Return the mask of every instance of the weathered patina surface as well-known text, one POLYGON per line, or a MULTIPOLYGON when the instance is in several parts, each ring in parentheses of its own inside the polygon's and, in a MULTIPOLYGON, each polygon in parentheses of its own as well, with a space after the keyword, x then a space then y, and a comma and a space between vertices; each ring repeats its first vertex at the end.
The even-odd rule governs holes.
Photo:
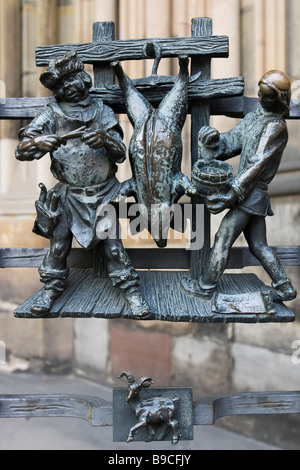
POLYGON ((140 205, 144 223, 143 228, 151 229, 155 228, 157 233, 153 237, 160 248, 166 246, 169 228, 172 223, 172 215, 170 218, 170 209, 179 199, 184 194, 192 195, 193 191, 191 183, 181 171, 182 155, 182 129, 186 119, 188 104, 188 56, 179 56, 180 71, 178 77, 170 92, 166 95, 157 108, 153 107, 137 89, 129 78, 124 72, 119 62, 111 63, 114 69, 125 97, 125 103, 129 119, 133 126, 133 133, 130 141, 129 150, 130 160, 133 173, 133 178, 122 185, 121 192, 122 196, 135 195, 137 201, 140 205))
MULTIPOLYGON (((293 300, 297 294, 276 255, 267 243, 265 217, 273 215, 268 192, 268 185, 275 176, 288 140, 288 133, 285 118, 289 111, 289 106, 291 95, 291 81, 285 73, 273 70, 263 75, 259 82, 259 90, 258 94, 261 106, 256 111, 249 113, 235 128, 220 135, 216 129, 209 127, 204 127, 199 130, 200 156, 209 169, 211 159, 212 168, 216 167, 215 159, 223 161, 240 154, 240 164, 237 176, 230 178, 222 191, 218 191, 219 181, 215 181, 216 193, 211 190, 204 194, 200 184, 199 191, 204 197, 205 205, 210 212, 216 214, 229 209, 222 221, 202 274, 198 280, 183 279, 182 284, 185 290, 190 293, 209 300, 216 290, 218 281, 226 268, 229 259, 230 249, 240 234, 244 233, 251 252, 260 262, 269 275, 272 281, 271 292, 275 301, 286 301, 293 300)), ((199 171, 196 163, 195 170, 199 171)))
MULTIPOLYGON (((210 113, 243 116, 257 107, 257 100, 250 100, 244 97, 227 101, 217 99, 226 96, 240 96, 243 92, 243 77, 214 80, 210 79, 210 63, 212 57, 228 56, 228 41, 223 37, 212 36, 212 21, 208 18, 194 18, 192 22, 192 38, 147 39, 127 41, 114 41, 113 24, 109 22, 94 24, 93 43, 79 45, 77 58, 94 65, 94 89, 89 89, 89 98, 109 107, 111 113, 127 111, 126 95, 129 89, 137 102, 143 102, 146 118, 140 123, 139 146, 133 146, 134 154, 140 153, 135 178, 121 189, 137 190, 138 179, 144 207, 158 205, 157 214, 147 210, 144 219, 148 226, 151 221, 156 229, 154 238, 159 247, 164 247, 170 223, 162 224, 164 212, 169 216, 172 204, 180 194, 194 194, 194 186, 200 182, 199 194, 202 198, 192 197, 193 209, 205 200, 207 208, 213 212, 217 202, 213 197, 227 197, 231 192, 231 174, 215 171, 218 165, 229 165, 219 158, 213 145, 218 139, 213 138, 207 146, 198 131, 203 126, 208 126, 210 113), (197 147, 201 148, 201 158, 195 165, 191 183, 181 172, 181 127, 187 113, 191 113, 191 159, 193 165, 197 157, 197 147), (113 69, 109 63, 126 59, 155 59, 151 76, 130 80, 117 62, 113 69), (180 70, 178 75, 162 76, 157 74, 159 61, 167 57, 179 57, 180 70), (159 114, 164 107, 173 111, 176 122, 170 130, 159 114), (124 89, 114 81, 114 69, 125 81, 124 89), (187 56, 191 57, 191 77, 187 71, 187 56), (179 133, 172 132, 179 122, 179 133), (159 119, 153 118, 151 108, 159 119), (219 179, 218 191, 214 183, 219 179), (157 145, 158 153, 151 151, 157 145), (198 165, 198 183, 195 171, 198 165)), ((206 269, 210 246, 210 228, 208 211, 202 211, 201 223, 205 233, 203 249, 129 250, 125 253, 119 245, 121 257, 130 270, 116 269, 117 255, 112 262, 102 263, 101 245, 93 235, 91 227, 98 226, 98 234, 108 228, 109 218, 99 225, 100 218, 93 219, 95 210, 89 206, 87 218, 89 227, 78 217, 73 227, 79 237, 90 236, 85 246, 90 248, 77 256, 73 248, 68 259, 68 267, 83 267, 81 272, 72 272, 67 285, 64 272, 60 279, 50 279, 58 290, 63 288, 61 295, 49 309, 42 305, 43 315, 48 317, 64 317, 137 318, 158 319, 171 321, 230 322, 293 321, 295 315, 280 302, 270 302, 270 293, 253 274, 247 279, 247 287, 243 276, 236 277, 224 274, 208 300, 199 297, 199 277, 206 269), (133 266, 139 269, 176 269, 177 273, 162 274, 148 271, 140 274, 141 295, 131 296, 132 303, 125 302, 118 289, 110 289, 112 284, 122 288, 132 282, 132 289, 139 286, 133 266), (241 300, 252 293, 258 296, 258 302, 253 311, 241 300), (180 287, 186 269, 190 270, 191 282, 184 291, 180 287), (179 302, 174 305, 168 292, 177 297, 179 302), (132 315, 132 309, 141 311, 141 315, 132 315), (239 297, 230 305, 232 295, 239 297), (108 272, 110 279, 106 279, 105 267, 108 272)), ((34 230, 46 236, 63 217, 60 213, 62 202, 81 199, 69 191, 68 198, 58 194, 60 186, 70 184, 61 182, 52 192, 41 186, 41 198, 36 204, 38 216, 34 230)), ((60 152, 77 144, 80 151, 86 134, 90 128, 82 120, 77 127, 60 131, 51 135, 52 145, 56 142, 55 135, 61 139, 60 152)), ((41 46, 37 52, 37 63, 46 65, 74 49, 74 45, 41 46)), ((251 245, 240 257, 240 248, 230 249, 230 258, 225 266, 231 268, 259 264, 251 245)), ((23 303, 15 312, 16 316, 26 318, 36 315, 42 293, 38 293, 23 303)), ((44 112, 43 104, 48 104, 47 109, 59 105, 54 98, 31 100, 33 108, 28 110, 29 100, 21 116, 31 116, 34 109, 44 112)), ((80 176, 71 170, 68 175, 76 186, 81 178, 87 178, 85 190, 97 174, 96 165, 86 165, 86 174, 80 176)), ((3 253, 2 263, 34 262, 34 250, 11 260, 3 253)), ((20 115, 20 105, 14 101, 5 104, 2 116, 20 115)), ((283 264, 296 264, 298 258, 287 246, 280 255, 283 264)), ((89 150, 102 151, 92 148, 103 137, 96 125, 93 135, 85 143, 89 150)), ((113 165, 109 162, 109 171, 102 165, 104 177, 116 181, 113 165)), ((53 172, 63 180, 65 176, 60 162, 53 162, 53 172)), ((120 194, 118 183, 107 199, 116 201, 120 194)), ((84 195, 84 200, 98 204, 97 195, 84 195)), ((196 215, 195 210, 191 219, 193 231, 196 215)), ((140 113, 133 112, 132 118, 140 119, 140 113)), ((83 173, 85 169, 81 159, 78 163, 83 173)), ((63 204, 64 211, 69 212, 68 204, 63 204)), ((272 251, 276 252, 283 247, 272 247, 272 251)), ((210 133, 210 127, 201 130, 210 133)), ((71 210, 70 222, 74 215, 71 210)))
MULTIPOLYGON (((172 431, 172 445, 177 445, 181 436, 179 420, 175 418, 176 408, 180 406, 180 402, 182 397, 176 396, 171 397, 165 394, 157 396, 142 396, 142 390, 147 388, 154 383, 152 378, 146 376, 136 381, 133 375, 130 371, 126 370, 120 374, 118 378, 125 376, 128 382, 126 402, 132 412, 135 416, 138 422, 130 427, 127 438, 127 442, 133 441, 136 434, 143 429, 147 429, 147 436, 146 441, 151 441, 155 438, 158 440, 162 440, 166 437, 170 430, 172 431)), ((192 400, 190 398, 190 409, 191 411, 192 400)))
POLYGON ((41 75, 40 79, 44 86, 52 91, 56 101, 47 105, 29 125, 20 131, 20 143, 16 150, 16 158, 21 161, 30 161, 41 158, 50 151, 52 175, 60 182, 49 192, 42 184, 40 197, 36 204, 38 214, 33 231, 50 239, 50 248, 39 269, 41 280, 45 285, 31 309, 32 315, 43 316, 50 312, 55 301, 64 291, 69 272, 67 264, 67 258, 70 252, 73 238, 85 249, 100 247, 106 259, 106 267, 111 283, 121 289, 134 317, 143 318, 150 314, 148 305, 141 297, 138 287, 138 277, 125 251, 120 238, 118 222, 114 214, 108 216, 102 209, 110 204, 120 185, 116 177, 117 163, 123 162, 126 157, 126 149, 122 139, 123 134, 113 111, 100 100, 90 97, 89 90, 93 84, 91 78, 84 70, 84 64, 79 60, 74 50, 62 57, 51 61, 47 70, 41 75))

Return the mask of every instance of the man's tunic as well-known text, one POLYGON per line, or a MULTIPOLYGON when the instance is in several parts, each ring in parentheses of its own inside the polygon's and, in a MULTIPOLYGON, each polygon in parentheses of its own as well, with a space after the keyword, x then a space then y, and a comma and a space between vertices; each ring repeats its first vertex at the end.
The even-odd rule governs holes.
MULTIPOLYGON (((62 145, 55 151, 51 153, 51 171, 55 178, 60 181, 54 188, 55 193, 60 196, 60 207, 63 211, 62 217, 66 217, 68 226, 80 245, 86 248, 93 248, 99 241, 99 231, 97 236, 97 225, 99 230, 97 209, 102 205, 109 204, 119 187, 119 183, 115 176, 117 169, 116 163, 110 159, 105 147, 95 149, 91 148, 79 138, 67 140, 66 145, 62 145)), ((62 136, 85 125, 87 133, 97 129, 101 129, 107 132, 117 140, 122 141, 123 134, 113 111, 101 101, 89 97, 85 102, 73 105, 59 104, 55 102, 48 105, 41 112, 31 123, 28 128, 21 130, 20 135, 21 142, 42 135, 49 135, 54 134, 62 136)), ((116 220, 106 219, 109 224, 116 224, 116 220)), ((111 229, 106 222, 105 230, 111 229)))

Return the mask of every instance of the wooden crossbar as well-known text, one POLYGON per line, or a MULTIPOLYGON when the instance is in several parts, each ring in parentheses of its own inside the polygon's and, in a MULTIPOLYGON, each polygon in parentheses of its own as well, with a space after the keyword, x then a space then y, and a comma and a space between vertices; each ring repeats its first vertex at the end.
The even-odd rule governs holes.
MULTIPOLYGON (((180 248, 168 248, 164 249, 152 248, 127 248, 126 250, 134 266, 138 269, 179 269, 184 270, 190 268, 190 251, 180 248)), ((2 248, 0 251, 0 268, 10 268, 33 267, 35 268, 40 266, 48 250, 47 248, 2 248)), ((227 269, 241 269, 247 266, 259 266, 260 264, 254 256, 250 252, 248 247, 234 247, 231 251, 230 257, 227 269)), ((93 251, 80 248, 73 248, 68 259, 68 266, 71 268, 80 268, 84 269, 93 267, 93 251)), ((300 266, 300 246, 274 246, 273 249, 284 266, 300 266)))
MULTIPOLYGON (((237 77, 232 79, 204 80, 196 84, 190 84, 188 88, 189 96, 189 101, 196 99, 207 99, 208 95, 212 99, 223 98, 226 90, 226 95, 239 96, 243 95, 244 83, 243 77, 237 77)), ((0 119, 32 119, 46 105, 54 101, 54 97, 43 97, 39 98, 7 98, 0 106, 0 119)), ((99 98, 106 104, 110 106, 115 112, 122 113, 126 113, 123 94, 118 86, 113 85, 105 87, 92 89, 90 92, 92 96, 99 98)), ((153 104, 158 104, 170 90, 171 86, 163 86, 158 88, 150 89, 145 88, 140 90, 149 102, 153 104)), ((228 111, 238 113, 240 108, 240 103, 231 102, 227 101, 228 111), (231 110, 234 106, 234 111, 231 110)), ((226 101, 224 104, 226 108, 226 101)))
POLYGON ((229 53, 229 42, 227 36, 206 36, 208 37, 166 38, 158 38, 123 40, 105 41, 82 44, 75 44, 39 46, 36 50, 36 66, 47 66, 50 60, 61 56, 71 50, 76 50, 79 58, 85 63, 94 64, 119 60, 140 60, 149 58, 144 51, 145 46, 150 42, 156 43, 161 49, 161 58, 168 58, 177 57, 181 54, 186 54, 190 56, 195 56, 202 55, 212 57, 220 57, 227 58, 229 53))
MULTIPOLYGON (((3 103, 0 103, 0 119, 4 120, 33 119, 38 112, 47 104, 54 101, 54 97, 39 97, 17 98, 6 98, 3 103)), ((244 96, 234 96, 230 97, 214 99, 209 100, 210 106, 210 115, 222 115, 234 118, 242 118, 250 112, 256 109, 259 105, 258 99, 244 96)), ((120 113, 125 113, 124 107, 120 104, 117 106, 113 103, 110 97, 109 87, 106 91, 98 89, 92 89, 91 93, 96 95, 103 99, 104 102, 120 113)), ((287 119, 291 120, 300 119, 300 103, 296 102, 291 102, 290 113, 287 119)), ((240 86, 239 77, 236 78, 237 93, 239 93, 238 87, 240 86)), ((190 87, 191 93, 197 87, 190 87)))

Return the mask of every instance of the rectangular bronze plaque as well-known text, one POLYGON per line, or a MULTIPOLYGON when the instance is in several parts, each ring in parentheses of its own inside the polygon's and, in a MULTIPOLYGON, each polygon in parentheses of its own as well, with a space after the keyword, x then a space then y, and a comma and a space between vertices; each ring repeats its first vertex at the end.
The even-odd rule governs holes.
MULTIPOLYGON (((147 400, 155 397, 159 397, 171 399, 179 398, 175 405, 174 419, 179 420, 180 440, 193 440, 193 400, 191 388, 151 388, 142 390, 141 389, 140 396, 142 400, 147 400)), ((126 388, 113 389, 113 442, 126 442, 130 429, 138 423, 138 419, 129 407, 128 403, 126 402, 127 392, 126 388)), ((134 441, 147 441, 148 431, 146 427, 142 427, 134 436, 134 441)), ((159 424, 152 424, 155 434, 153 440, 158 440, 161 429, 159 424)), ((171 428, 163 439, 165 441, 170 441, 171 447, 172 435, 171 428)), ((130 443, 128 445, 130 450, 130 443)))

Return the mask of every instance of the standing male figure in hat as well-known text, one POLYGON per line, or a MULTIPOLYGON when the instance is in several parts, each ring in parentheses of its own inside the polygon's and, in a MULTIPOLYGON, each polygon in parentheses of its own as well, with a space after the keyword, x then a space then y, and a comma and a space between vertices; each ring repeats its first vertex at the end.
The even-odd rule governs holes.
POLYGON ((121 289, 131 309, 132 315, 137 318, 146 318, 150 313, 148 305, 141 296, 138 285, 138 276, 131 264, 119 236, 119 223, 99 209, 109 205, 120 184, 116 178, 117 165, 126 159, 126 149, 122 139, 124 135, 113 111, 100 100, 90 96, 89 91, 92 85, 91 77, 84 71, 84 64, 79 60, 74 50, 62 57, 51 61, 47 70, 39 77, 42 84, 53 92, 56 101, 46 106, 26 128, 21 129, 19 134, 20 142, 16 150, 16 159, 23 161, 30 161, 41 158, 50 151, 52 173, 59 182, 49 193, 42 184, 40 200, 36 203, 38 215, 34 230, 50 239, 50 248, 39 270, 41 280, 45 285, 31 310, 34 315, 43 316, 50 311, 55 301, 63 292, 68 275, 67 258, 71 249, 73 235, 82 247, 89 249, 100 246, 105 256, 108 274, 113 284, 121 289), (44 229, 43 220, 47 218, 48 228, 44 229))
POLYGON ((213 158, 223 161, 240 154, 240 163, 238 173, 233 179, 230 190, 226 194, 207 197, 205 204, 212 213, 218 213, 224 210, 229 209, 222 221, 218 231, 206 265, 199 280, 184 278, 182 282, 184 288, 187 292, 201 297, 205 299, 210 299, 216 289, 218 280, 223 273, 227 265, 231 247, 241 233, 245 236, 251 252, 260 262, 272 280, 273 296, 275 300, 286 301, 294 299, 297 293, 272 249, 267 245, 265 217, 273 214, 268 193, 268 186, 274 177, 280 164, 283 152, 288 140, 288 133, 285 118, 289 111, 289 104, 291 96, 291 85, 289 77, 281 71, 272 70, 263 75, 259 82, 259 90, 258 94, 261 107, 246 115, 244 119, 230 131, 221 134, 215 129, 207 126, 199 130, 199 139, 203 145, 212 150, 213 158))

